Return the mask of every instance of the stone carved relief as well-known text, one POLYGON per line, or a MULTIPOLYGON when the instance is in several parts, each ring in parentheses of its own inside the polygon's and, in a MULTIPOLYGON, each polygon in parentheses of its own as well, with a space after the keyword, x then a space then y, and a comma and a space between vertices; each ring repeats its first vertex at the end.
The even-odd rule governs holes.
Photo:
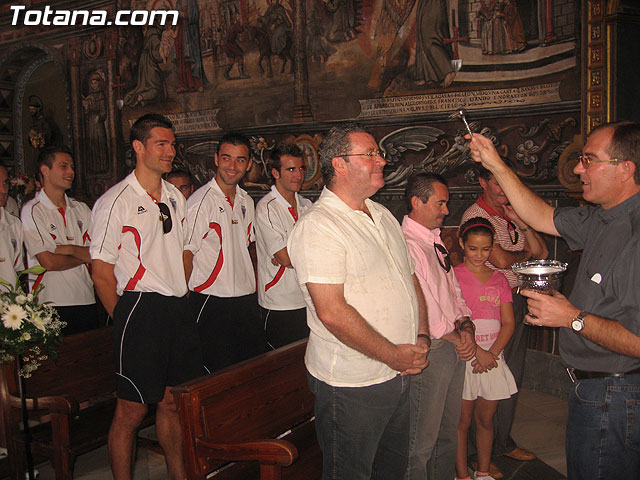
MULTIPOLYGON (((509 163, 523 180, 529 184, 555 186, 559 188, 576 189, 579 183, 572 171, 580 151, 576 120, 570 113, 561 116, 541 117, 522 122, 517 118, 512 121, 500 119, 470 121, 470 127, 473 132, 491 138, 498 151, 509 163)), ((421 125, 398 128, 382 136, 374 130, 374 137, 382 137, 378 142, 380 150, 386 152, 385 185, 378 195, 394 195, 405 187, 408 176, 415 172, 437 173, 454 180, 452 187, 477 186, 477 171, 469 153, 468 142, 464 137, 466 130, 455 122, 437 125, 421 125)), ((302 189, 308 191, 319 191, 323 186, 317 155, 322 133, 294 135, 267 135, 255 134, 250 136, 253 165, 243 181, 243 187, 258 194, 269 189, 272 180, 268 164, 269 154, 278 141, 294 142, 302 148, 308 171, 302 189)), ((206 140, 188 145, 179 141, 174 166, 188 170, 195 177, 197 184, 204 184, 215 175, 214 155, 218 146, 218 140, 206 140)))

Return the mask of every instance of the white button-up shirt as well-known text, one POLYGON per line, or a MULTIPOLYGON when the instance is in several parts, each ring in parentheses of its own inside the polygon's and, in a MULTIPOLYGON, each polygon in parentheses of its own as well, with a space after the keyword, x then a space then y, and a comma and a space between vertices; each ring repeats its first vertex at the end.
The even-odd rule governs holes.
POLYGON ((326 187, 319 199, 296 224, 289 238, 288 251, 302 287, 307 307, 308 323, 311 330, 305 360, 308 371, 315 377, 332 386, 366 386, 381 383, 394 377, 398 373, 385 364, 370 358, 340 342, 324 325, 318 317, 312 300, 306 287, 307 282, 323 284, 343 284, 345 300, 378 332, 394 344, 415 343, 419 319, 418 303, 412 276, 415 265, 409 253, 399 224, 386 208, 368 199, 366 204, 373 218, 363 212, 352 209, 326 187))

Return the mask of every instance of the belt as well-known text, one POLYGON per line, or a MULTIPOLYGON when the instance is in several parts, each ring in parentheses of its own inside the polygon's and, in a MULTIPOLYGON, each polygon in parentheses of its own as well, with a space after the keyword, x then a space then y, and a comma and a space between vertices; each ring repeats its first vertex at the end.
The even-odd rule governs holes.
POLYGON ((614 373, 604 372, 595 372, 583 371, 572 368, 566 368, 567 372, 572 382, 575 383, 578 381, 588 379, 593 379, 609 377, 617 377, 617 378, 630 375, 640 374, 640 368, 635 369, 628 372, 618 372, 614 373))

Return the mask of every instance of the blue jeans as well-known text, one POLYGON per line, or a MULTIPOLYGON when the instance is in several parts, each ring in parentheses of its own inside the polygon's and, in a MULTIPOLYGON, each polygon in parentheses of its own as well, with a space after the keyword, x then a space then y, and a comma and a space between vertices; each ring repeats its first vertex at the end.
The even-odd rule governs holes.
POLYGON ((409 462, 406 480, 451 480, 455 475, 455 465, 457 446, 457 428, 460 419, 465 370, 465 362, 459 360, 453 344, 445 340, 432 340, 432 345, 428 355, 429 365, 419 374, 412 378, 410 389, 410 433, 409 462))
POLYGON ((566 443, 568 480, 601 480, 638 478, 640 470, 640 374, 625 376, 583 380, 574 385, 570 393, 566 443))
POLYGON ((323 455, 322 480, 361 480, 377 479, 382 480, 401 479, 406 469, 407 461, 409 414, 408 401, 409 377, 398 376, 384 383, 363 387, 333 387, 308 374, 309 388, 315 395, 316 432, 323 455))

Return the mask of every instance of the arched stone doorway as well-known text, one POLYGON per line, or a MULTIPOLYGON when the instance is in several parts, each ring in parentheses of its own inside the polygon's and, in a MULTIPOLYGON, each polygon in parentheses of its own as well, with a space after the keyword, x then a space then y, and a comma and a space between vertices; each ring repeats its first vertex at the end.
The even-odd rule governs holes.
POLYGON ((59 52, 45 45, 24 43, 6 52, 0 59, 0 162, 15 172, 35 174, 37 156, 40 149, 48 144, 62 144, 73 145, 73 135, 68 78, 65 72, 65 64, 59 52))

